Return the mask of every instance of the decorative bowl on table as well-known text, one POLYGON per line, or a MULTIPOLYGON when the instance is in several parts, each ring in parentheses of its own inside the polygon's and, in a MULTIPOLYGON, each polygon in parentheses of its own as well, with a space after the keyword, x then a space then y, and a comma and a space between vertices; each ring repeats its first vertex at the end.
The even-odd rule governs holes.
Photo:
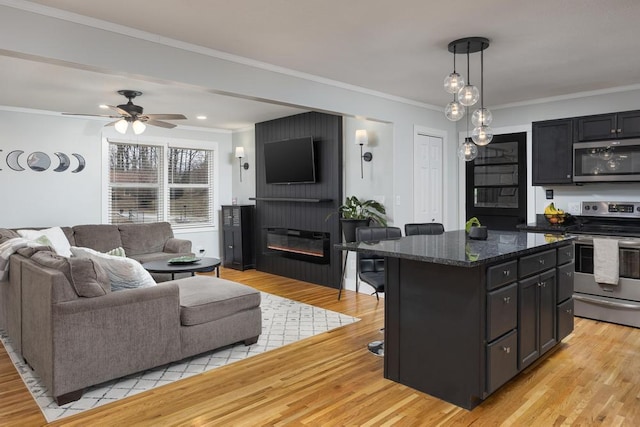
POLYGON ((199 258, 192 256, 180 256, 182 257, 178 257, 167 260, 168 264, 172 265, 191 264, 200 261, 200 258, 199 258))
POLYGON ((567 218, 567 214, 565 213, 555 213, 551 214, 544 214, 545 217, 548 223, 554 225, 558 225, 564 223, 567 218))

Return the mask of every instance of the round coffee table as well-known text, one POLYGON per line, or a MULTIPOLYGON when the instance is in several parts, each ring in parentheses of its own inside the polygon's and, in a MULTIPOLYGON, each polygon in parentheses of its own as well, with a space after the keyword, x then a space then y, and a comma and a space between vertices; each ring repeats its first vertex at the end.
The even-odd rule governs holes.
POLYGON ((152 273, 165 273, 170 274, 173 281, 175 273, 186 273, 190 272, 192 276, 197 272, 207 272, 216 271, 216 276, 219 277, 219 267, 221 264, 221 260, 216 258, 199 258, 196 262, 190 263, 184 263, 176 264, 168 263, 168 260, 159 260, 143 263, 142 266, 148 271, 152 273))

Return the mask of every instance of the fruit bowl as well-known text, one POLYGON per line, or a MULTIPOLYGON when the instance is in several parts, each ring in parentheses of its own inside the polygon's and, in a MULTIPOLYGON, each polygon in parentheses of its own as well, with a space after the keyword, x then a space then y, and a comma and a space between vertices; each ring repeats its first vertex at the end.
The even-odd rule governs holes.
POLYGON ((567 217, 567 213, 556 213, 552 214, 544 214, 545 217, 547 221, 548 222, 553 225, 560 224, 564 223, 567 217))

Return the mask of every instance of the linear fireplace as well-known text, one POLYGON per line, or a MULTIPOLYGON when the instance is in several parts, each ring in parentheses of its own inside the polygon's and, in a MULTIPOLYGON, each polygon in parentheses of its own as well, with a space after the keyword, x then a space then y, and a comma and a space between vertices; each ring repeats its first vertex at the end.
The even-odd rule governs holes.
POLYGON ((265 228, 266 238, 266 247, 264 253, 270 255, 277 255, 318 264, 326 264, 330 263, 330 234, 325 232, 320 232, 283 228, 265 228))

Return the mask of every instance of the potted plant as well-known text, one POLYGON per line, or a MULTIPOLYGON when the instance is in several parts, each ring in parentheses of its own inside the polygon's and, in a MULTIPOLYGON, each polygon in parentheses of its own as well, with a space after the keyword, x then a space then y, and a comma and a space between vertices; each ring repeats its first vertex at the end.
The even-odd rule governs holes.
POLYGON ((386 209, 382 204, 374 200, 361 201, 355 196, 346 197, 345 203, 338 207, 338 212, 341 216, 342 227, 346 242, 351 242, 355 241, 355 228, 363 226, 369 226, 372 220, 382 226, 387 226, 386 216, 386 209))

